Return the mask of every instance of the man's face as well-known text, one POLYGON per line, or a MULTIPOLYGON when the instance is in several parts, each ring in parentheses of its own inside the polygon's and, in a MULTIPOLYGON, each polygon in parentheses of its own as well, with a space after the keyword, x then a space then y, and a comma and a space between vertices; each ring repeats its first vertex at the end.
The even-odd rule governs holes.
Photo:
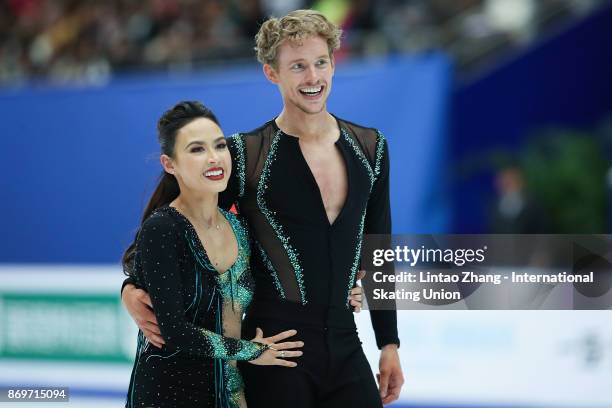
POLYGON ((286 40, 278 47, 276 69, 266 64, 264 70, 268 79, 279 86, 285 107, 290 109, 294 106, 306 114, 315 114, 324 110, 327 98, 331 90, 332 79, 334 72, 334 65, 333 60, 330 56, 327 43, 324 39, 318 36, 313 36, 302 40, 299 45, 286 40))

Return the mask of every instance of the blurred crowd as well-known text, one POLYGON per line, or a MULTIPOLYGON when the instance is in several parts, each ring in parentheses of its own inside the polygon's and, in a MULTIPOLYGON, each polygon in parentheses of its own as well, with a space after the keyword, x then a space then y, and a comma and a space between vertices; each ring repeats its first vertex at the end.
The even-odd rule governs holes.
POLYGON ((459 68, 469 68, 498 50, 527 43, 554 22, 585 13, 604 0, 323 0, 315 1, 293 0, 81 0, 5 0, 0 3, 0 85, 17 84, 40 79, 63 83, 105 83, 115 72, 151 71, 186 72, 205 66, 233 62, 254 61, 253 38, 261 22, 270 15, 279 16, 298 8, 314 8, 320 10, 345 30, 344 43, 336 58, 343 59, 357 56, 445 49, 456 59, 459 68))

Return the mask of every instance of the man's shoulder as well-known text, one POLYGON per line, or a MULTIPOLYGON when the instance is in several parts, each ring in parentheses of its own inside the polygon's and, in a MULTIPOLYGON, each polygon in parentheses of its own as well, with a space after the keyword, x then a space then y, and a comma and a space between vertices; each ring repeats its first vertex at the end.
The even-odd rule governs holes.
POLYGON ((229 137, 232 138, 238 137, 245 138, 254 138, 275 133, 276 129, 277 130, 274 124, 274 120, 271 120, 252 130, 244 132, 239 132, 232 135, 229 137))
POLYGON ((382 136, 381 132, 376 128, 362 125, 342 118, 337 117, 338 122, 340 123, 341 127, 349 131, 363 143, 376 143, 382 136))

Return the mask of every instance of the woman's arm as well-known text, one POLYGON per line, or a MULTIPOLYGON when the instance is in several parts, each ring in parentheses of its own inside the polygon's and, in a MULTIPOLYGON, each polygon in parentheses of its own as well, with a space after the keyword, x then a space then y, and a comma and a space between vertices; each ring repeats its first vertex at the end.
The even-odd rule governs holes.
POLYGON ((179 245, 179 234, 174 226, 175 220, 163 215, 157 215, 150 218, 143 224, 138 241, 138 252, 142 269, 142 277, 143 283, 150 296, 152 305, 165 346, 170 351, 180 351, 195 357, 204 357, 234 360, 252 360, 257 358, 267 349, 267 345, 250 341, 225 337, 200 327, 188 321, 185 315, 183 300, 183 289, 180 276, 177 246, 179 245))

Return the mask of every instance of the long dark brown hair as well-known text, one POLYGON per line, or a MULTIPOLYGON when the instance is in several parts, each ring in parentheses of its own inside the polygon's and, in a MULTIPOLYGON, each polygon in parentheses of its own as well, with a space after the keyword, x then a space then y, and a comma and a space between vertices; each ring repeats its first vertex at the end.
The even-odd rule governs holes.
MULTIPOLYGON (((181 101, 163 114, 157 123, 158 137, 161 153, 174 158, 174 149, 177 135, 179 130, 194 120, 200 118, 205 118, 210 120, 219 126, 219 122, 213 112, 208 108, 199 102, 195 101, 181 101)), ((140 224, 134 240, 127 248, 122 258, 123 271, 127 275, 132 275, 134 271, 134 262, 137 238, 143 223, 155 210, 170 203, 177 198, 180 192, 179 186, 175 176, 164 171, 162 171, 158 184, 144 210, 140 224)))

